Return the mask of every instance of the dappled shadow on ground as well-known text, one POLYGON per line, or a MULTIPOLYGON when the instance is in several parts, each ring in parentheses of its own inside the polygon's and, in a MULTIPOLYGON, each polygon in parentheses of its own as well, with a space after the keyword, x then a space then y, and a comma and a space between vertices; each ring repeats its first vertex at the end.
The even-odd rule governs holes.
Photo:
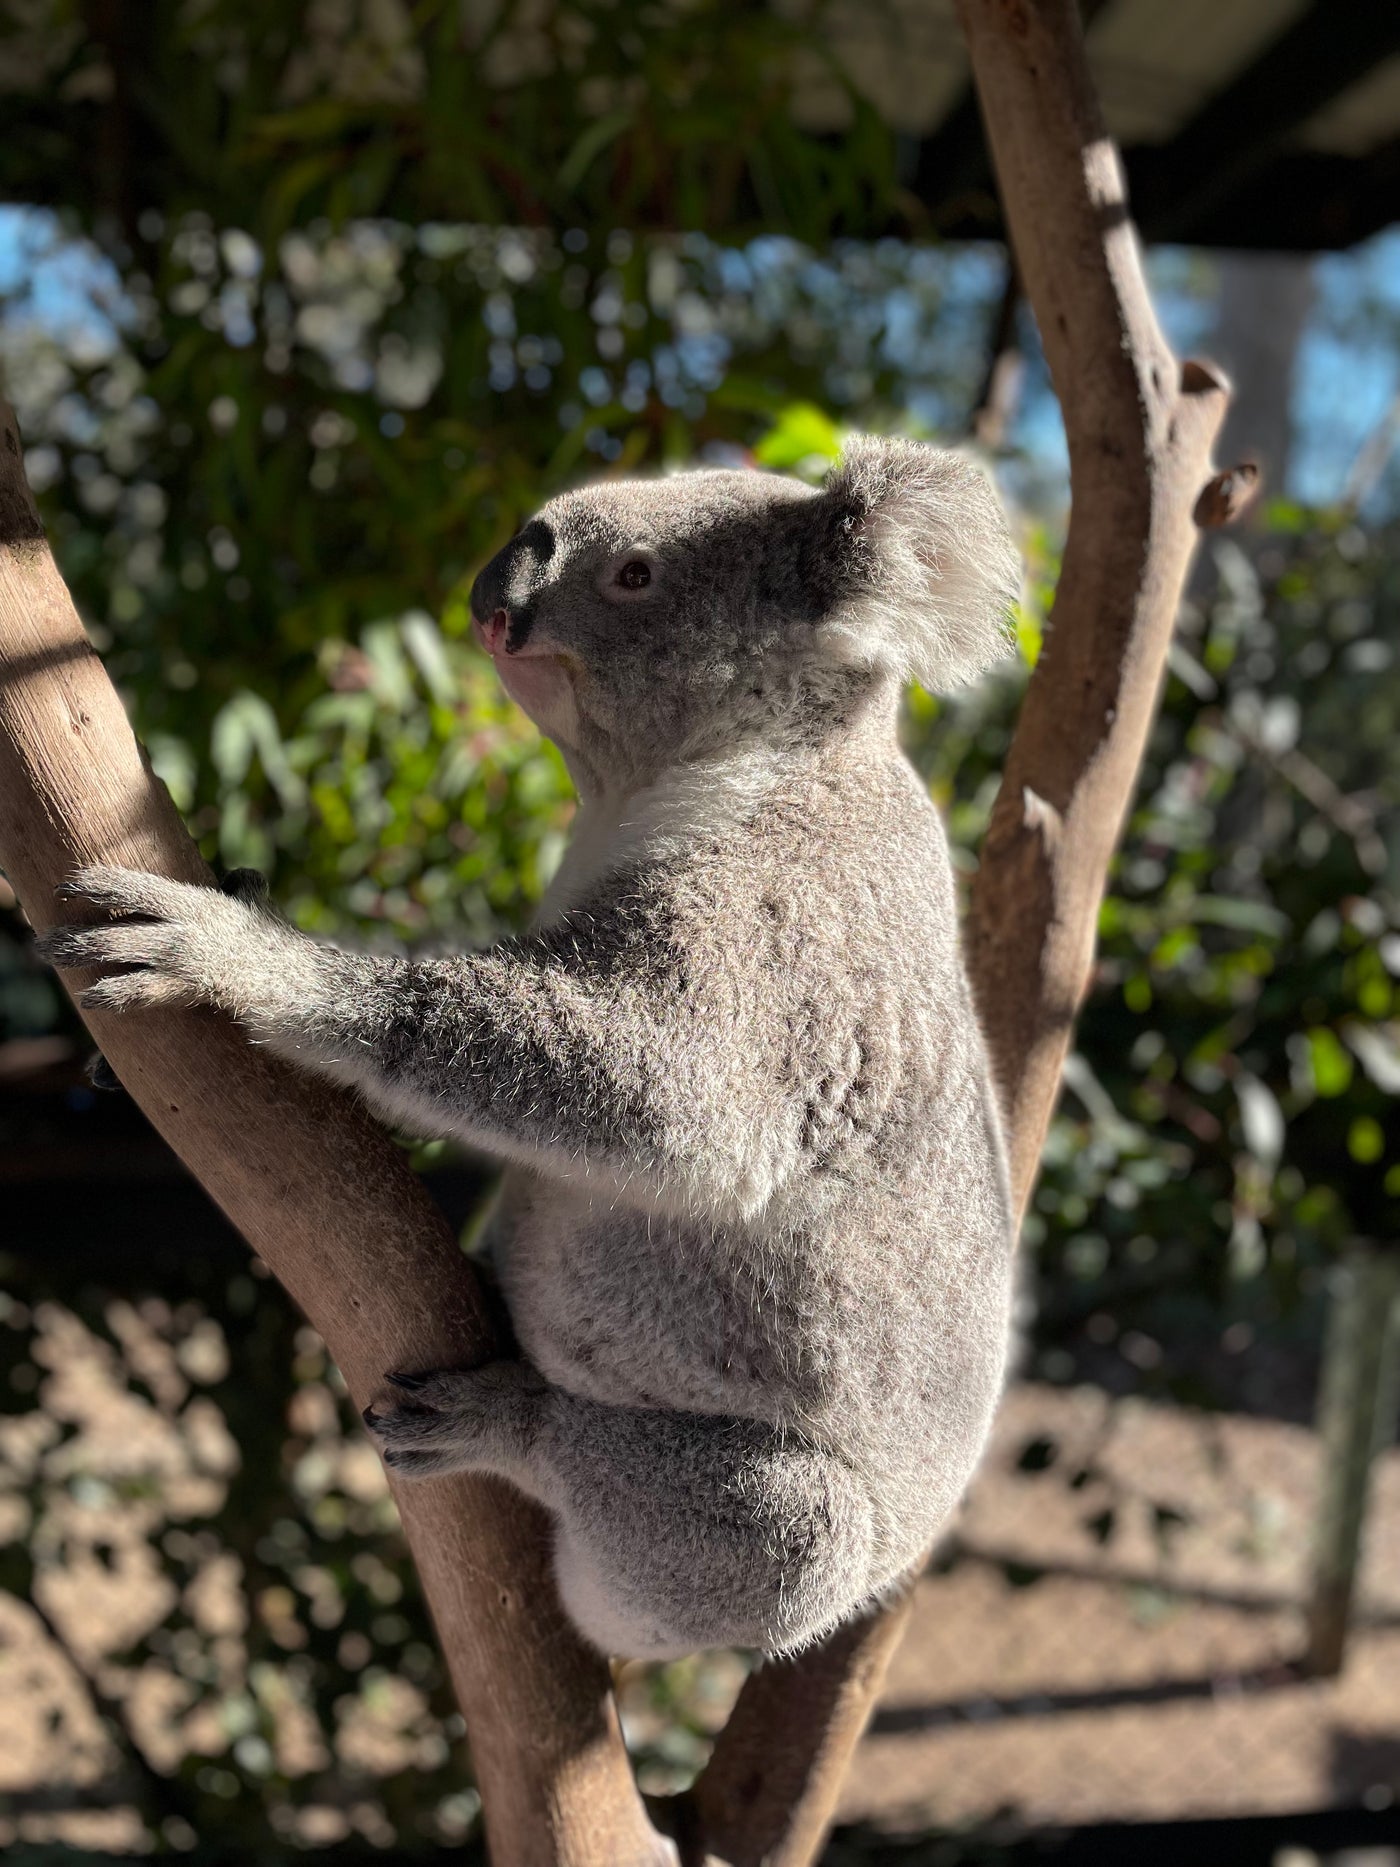
POLYGON ((949 1546, 921 1584, 914 1619, 848 1786, 842 1814, 898 1833, 1009 1822, 1015 1829, 1375 1805, 1400 1793, 1400 1453, 1383 1459, 1369 1529, 1358 1625, 1342 1678, 1310 1681, 1299 1670, 1308 1542, 1319 1449, 1304 1428, 1024 1384, 1010 1394, 991 1454, 949 1546))
MULTIPOLYGON (((416 1834, 433 1846, 471 1833, 477 1810, 450 1696, 439 1672, 379 1467, 317 1342, 275 1286, 193 1206, 157 1232, 154 1204, 124 1187, 114 1206, 132 1225, 118 1245, 89 1189, 32 1214, 46 1245, 7 1267, 0 1342, 0 1838, 128 1849, 217 1827, 253 1843, 348 1848, 416 1834), (63 1279, 49 1276, 60 1233, 63 1279)), ((1400 1792, 1400 1454, 1381 1461, 1354 1648, 1339 1682, 1305 1681, 1296 1671, 1318 1453, 1313 1434, 1291 1425, 1024 1382, 1009 1394, 986 1465, 952 1535, 920 1587, 917 1613, 849 1786, 843 1813, 896 1833, 1004 1822, 1032 1828, 1360 1804, 1400 1792)), ((623 1669, 622 1711, 648 1789, 674 1788, 694 1774, 745 1675, 740 1656, 707 1654, 671 1667, 623 1669)), ((11 1220, 29 1211, 22 1179, 6 1188, 11 1220)))

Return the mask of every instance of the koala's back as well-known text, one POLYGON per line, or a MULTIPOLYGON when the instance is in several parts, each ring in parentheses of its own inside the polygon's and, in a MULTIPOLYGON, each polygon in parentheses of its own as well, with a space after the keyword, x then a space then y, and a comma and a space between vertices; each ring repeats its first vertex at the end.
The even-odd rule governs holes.
POLYGON ((648 1102, 648 1120, 700 1159, 698 1190, 674 1202, 570 1176, 518 1170, 507 1176, 492 1245, 523 1350, 554 1383, 599 1403, 764 1421, 836 1448, 867 1479, 886 1579, 914 1557, 953 1506, 980 1451, 1002 1376, 1009 1322, 1010 1240, 1005 1175, 987 1064, 961 965, 952 878, 940 819, 893 745, 822 761, 783 780, 738 828, 602 881, 582 913, 620 918, 635 963, 684 1003, 693 1040, 674 1053, 634 1062, 628 1088, 648 1102))

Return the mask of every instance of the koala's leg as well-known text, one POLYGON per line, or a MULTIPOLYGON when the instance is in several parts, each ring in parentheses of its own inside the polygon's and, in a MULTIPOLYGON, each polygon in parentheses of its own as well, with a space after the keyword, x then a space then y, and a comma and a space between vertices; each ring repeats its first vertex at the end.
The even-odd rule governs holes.
POLYGON ((631 1657, 678 1655, 704 1646, 737 1645, 782 1652, 815 1637, 866 1598, 885 1577, 876 1573, 871 1505, 865 1486, 847 1464, 822 1448, 749 1420, 605 1406, 567 1394, 517 1363, 497 1363, 476 1371, 411 1377, 404 1405, 366 1417, 386 1445, 385 1459, 406 1475, 485 1469, 505 1476, 546 1505, 557 1517, 556 1567, 562 1598, 574 1621, 603 1651, 631 1657))

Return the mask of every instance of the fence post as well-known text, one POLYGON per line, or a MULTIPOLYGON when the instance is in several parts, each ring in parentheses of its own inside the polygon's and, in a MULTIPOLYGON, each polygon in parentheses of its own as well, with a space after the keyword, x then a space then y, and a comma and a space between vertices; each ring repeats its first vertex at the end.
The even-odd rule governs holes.
POLYGON ((1319 1386, 1318 1419, 1321 1465, 1313 1533, 1312 1573, 1303 1664, 1309 1675, 1327 1677, 1340 1673, 1347 1645, 1373 1462, 1394 1434, 1400 1397, 1400 1250, 1358 1241, 1335 1270, 1319 1386))

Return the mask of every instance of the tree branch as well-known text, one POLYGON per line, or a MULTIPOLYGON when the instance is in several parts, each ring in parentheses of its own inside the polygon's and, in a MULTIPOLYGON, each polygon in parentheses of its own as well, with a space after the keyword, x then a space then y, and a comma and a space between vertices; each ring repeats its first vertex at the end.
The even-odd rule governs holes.
POLYGON ((968 942, 970 968, 1007 1113, 1014 1193, 1021 1208, 1029 1196, 1078 1007, 1088 981, 1099 904, 1149 731, 1184 577, 1198 537, 1195 509, 1211 476, 1210 451, 1228 402, 1225 381, 1202 363, 1178 364, 1156 323, 1129 214, 1119 156, 1107 137, 1084 59, 1074 0, 958 0, 1009 226, 1065 419, 1073 506, 1050 628, 1018 721, 972 895, 968 942))
MULTIPOLYGON (((1225 410, 1228 387, 1209 367, 1177 363, 1155 322, 1115 149, 1108 140, 1087 70, 1075 0, 957 0, 1010 234, 1065 417, 1074 503, 1047 643, 1028 688, 975 880, 967 935, 969 964, 1007 1118, 1015 1201, 1025 1211, 1075 1019, 1088 981, 1099 905, 1150 727, 1178 601, 1202 518, 1236 510, 1250 475, 1213 482, 1209 454, 1225 410)), ((847 1765, 907 1615, 907 1600, 840 1631, 820 1649, 753 1674, 689 1799, 698 1848, 734 1867, 807 1867, 820 1849, 847 1765)))
MULTIPOLYGON (((281 1066, 212 1013, 88 1014, 93 1035, 137 1103, 276 1274, 325 1339, 358 1404, 368 1404, 389 1368, 471 1363, 492 1353, 489 1323, 473 1272, 438 1212, 391 1143, 351 1098, 281 1066)), ((557 1605, 548 1559, 548 1530, 542 1514, 503 1484, 463 1478, 395 1488, 395 1496, 463 1711, 496 1867, 654 1867, 669 1857, 643 1811, 623 1749, 604 1662, 581 1644, 557 1605)), ((55 885, 80 865, 126 864, 198 883, 211 879, 163 789, 143 761, 119 699, 85 636, 29 496, 13 414, 0 403, 0 862, 37 931, 56 920, 55 885)))

